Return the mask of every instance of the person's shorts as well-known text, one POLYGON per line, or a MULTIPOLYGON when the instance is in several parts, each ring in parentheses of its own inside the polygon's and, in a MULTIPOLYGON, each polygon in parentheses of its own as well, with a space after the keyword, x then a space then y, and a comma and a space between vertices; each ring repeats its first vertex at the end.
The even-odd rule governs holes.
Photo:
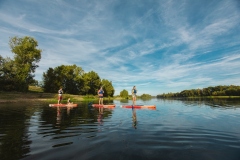
POLYGON ((99 96, 99 98, 103 98, 103 96, 99 96))
POLYGON ((62 100, 62 96, 58 96, 58 100, 62 100))
POLYGON ((136 95, 134 94, 132 94, 132 97, 136 97, 136 95))

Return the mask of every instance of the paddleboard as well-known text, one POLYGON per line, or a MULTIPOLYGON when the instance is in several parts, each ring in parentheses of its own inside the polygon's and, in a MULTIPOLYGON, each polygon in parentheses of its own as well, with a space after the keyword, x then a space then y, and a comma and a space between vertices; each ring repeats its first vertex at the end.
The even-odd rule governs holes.
POLYGON ((49 107, 77 107, 77 104, 49 104, 49 107))
POLYGON ((92 107, 96 107, 100 108, 98 107, 102 108, 100 107, 105 108, 115 108, 116 105, 114 104, 101 105, 97 104, 92 104, 92 107))
POLYGON ((129 108, 142 109, 149 109, 156 110, 156 105, 133 105, 135 106, 131 105, 122 105, 119 107, 124 108, 129 108))

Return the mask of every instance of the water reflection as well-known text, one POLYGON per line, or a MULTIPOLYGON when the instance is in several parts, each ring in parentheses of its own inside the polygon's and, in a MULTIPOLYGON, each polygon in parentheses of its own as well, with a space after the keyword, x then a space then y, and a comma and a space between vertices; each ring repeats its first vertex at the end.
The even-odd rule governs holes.
POLYGON ((133 122, 132 126, 136 129, 137 129, 137 118, 136 109, 134 108, 132 108, 132 118, 133 122))
POLYGON ((63 110, 59 107, 57 107, 57 110, 56 123, 57 128, 61 122, 62 116, 62 111, 60 110, 63 110))
POLYGON ((101 125, 103 124, 103 107, 99 107, 98 120, 97 118, 99 125, 101 125))
POLYGON ((156 100, 165 102, 170 103, 180 102, 188 106, 194 106, 192 105, 203 106, 209 106, 213 108, 226 108, 240 108, 240 99, 234 98, 230 99, 232 98, 227 99, 229 98, 220 99, 222 98, 179 98, 165 99, 159 98, 156 100))
POLYGON ((120 99, 120 102, 123 103, 129 103, 131 101, 127 99, 120 99))
MULTIPOLYGON (((240 121, 239 117, 240 113, 240 101, 234 100, 219 99, 205 100, 201 99, 193 100, 195 99, 176 100, 152 99, 148 104, 156 104, 158 110, 138 110, 134 109, 130 110, 121 109, 119 106, 122 102, 116 101, 109 101, 109 103, 116 103, 117 107, 113 110, 89 107, 87 102, 79 102, 78 107, 74 108, 54 108, 48 107, 48 104, 0 104, 0 155, 1 159, 38 159, 95 159, 101 154, 102 158, 109 159, 120 156, 124 159, 140 158, 141 159, 174 159, 171 154, 185 155, 180 158, 191 159, 187 157, 190 148, 195 153, 191 158, 195 159, 199 157, 203 159, 207 157, 218 160, 222 157, 228 157, 233 160, 239 158, 240 140, 240 121), (139 151, 137 153, 135 147, 139 151)), ((142 99, 137 102, 141 103, 142 99)))

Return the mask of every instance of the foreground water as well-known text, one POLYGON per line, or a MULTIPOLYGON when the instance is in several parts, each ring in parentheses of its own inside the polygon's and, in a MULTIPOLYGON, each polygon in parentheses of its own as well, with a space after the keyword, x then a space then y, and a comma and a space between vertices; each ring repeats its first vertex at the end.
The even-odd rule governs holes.
POLYGON ((123 104, 131 104, 131 101, 113 101, 104 103, 115 103, 117 108, 110 110, 107 109, 101 110, 87 106, 88 102, 79 102, 77 108, 60 108, 60 109, 48 107, 48 104, 18 104, 14 103, 4 104, 0 104, 0 156, 2 160, 15 159, 42 159, 46 160, 55 159, 106 159, 122 159, 126 160, 131 159, 182 159, 186 160, 190 159, 209 160, 240 160, 240 100, 217 99, 203 100, 171 100, 153 99, 148 101, 137 100, 137 104, 156 104, 156 110, 136 110, 119 108, 123 104))

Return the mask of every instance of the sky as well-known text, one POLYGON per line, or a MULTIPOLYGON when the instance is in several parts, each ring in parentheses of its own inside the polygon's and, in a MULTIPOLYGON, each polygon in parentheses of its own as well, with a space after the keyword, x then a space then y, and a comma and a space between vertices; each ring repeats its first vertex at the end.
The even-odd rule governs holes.
POLYGON ((42 76, 50 67, 54 68, 61 65, 71 65, 75 64, 80 67, 86 72, 94 71, 103 79, 111 80, 117 96, 124 89, 130 93, 133 86, 136 86, 139 95, 148 94, 155 96, 159 94, 174 92, 179 92, 186 89, 202 89, 210 86, 225 85, 240 85, 240 0, 89 0, 0 0, 0 56, 13 58, 14 54, 10 50, 9 43, 10 37, 18 36, 19 37, 30 36, 34 38, 38 41, 38 48, 42 50, 42 56, 35 73, 35 79, 42 82, 42 76))

